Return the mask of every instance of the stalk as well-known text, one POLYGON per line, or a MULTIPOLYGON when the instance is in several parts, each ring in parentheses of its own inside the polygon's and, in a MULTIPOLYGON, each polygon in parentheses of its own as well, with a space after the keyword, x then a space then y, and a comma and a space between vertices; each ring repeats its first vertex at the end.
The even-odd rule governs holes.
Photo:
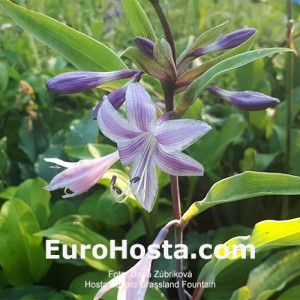
MULTIPOLYGON (((158 16, 165 34, 167 40, 170 46, 172 51, 172 56, 175 63, 176 60, 176 55, 173 37, 169 24, 163 11, 160 5, 159 0, 149 0, 153 6, 158 16)), ((178 178, 177 176, 170 176, 171 188, 171 192, 173 207, 174 219, 179 220, 181 219, 181 213, 180 194, 178 178)), ((173 111, 174 107, 175 82, 168 83, 163 83, 162 85, 165 99, 166 111, 173 111)), ((183 238, 183 230, 179 223, 175 227, 175 244, 182 244, 183 238)), ((185 291, 183 287, 183 278, 176 277, 178 284, 179 282, 178 294, 179 300, 186 300, 185 291)), ((182 259, 176 261, 176 269, 179 273, 183 271, 183 263, 182 259)))
POLYGON ((159 0, 150 0, 150 1, 156 12, 158 16, 162 26, 163 30, 165 34, 166 39, 168 42, 171 48, 172 52, 173 60, 176 61, 176 55, 174 41, 170 27, 165 15, 160 5, 160 4, 159 0))
MULTIPOLYGON (((293 78, 293 55, 292 51, 287 53, 286 74, 286 90, 287 112, 286 135, 286 146, 285 165, 286 173, 289 174, 290 172, 290 163, 291 141, 292 115, 292 100, 293 78)), ((287 0, 286 5, 287 3, 287 26, 286 41, 288 46, 292 49, 294 48, 293 43, 293 31, 294 21, 292 18, 292 0, 287 0)), ((283 219, 289 218, 288 217, 289 198, 287 195, 283 200, 282 206, 282 210, 281 214, 283 219)))

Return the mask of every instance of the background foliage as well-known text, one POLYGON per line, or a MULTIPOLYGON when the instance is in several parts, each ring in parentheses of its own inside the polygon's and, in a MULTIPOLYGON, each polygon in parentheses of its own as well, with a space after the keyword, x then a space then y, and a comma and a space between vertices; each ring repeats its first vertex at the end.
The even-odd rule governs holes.
MULTIPOLYGON (((57 157, 71 161, 102 156, 113 151, 116 147, 100 133, 96 123, 91 120, 91 110, 105 93, 98 88, 90 92, 72 95, 58 95, 48 92, 44 86, 47 80, 57 74, 74 69, 65 59, 24 32, 0 10, 0 202, 1 206, 0 225, 0 275, 0 299, 18 299, 26 296, 46 299, 91 298, 97 289, 84 289, 84 280, 107 281, 107 269, 126 270, 133 264, 133 260, 96 260, 90 256, 83 260, 68 260, 61 259, 50 262, 45 259, 43 237, 58 238, 66 244, 107 244, 110 239, 127 239, 129 244, 136 243, 150 244, 158 229, 172 218, 169 181, 165 174, 160 174, 160 197, 154 211, 146 216, 133 200, 118 205, 107 190, 112 174, 117 173, 122 186, 128 179, 128 170, 118 164, 89 192, 74 199, 61 200, 63 191, 49 193, 42 188, 59 171, 43 161, 44 157, 57 157)), ((212 185, 221 179, 246 171, 285 172, 286 80, 286 54, 269 57, 256 61, 220 77, 215 82, 222 88, 236 90, 257 90, 283 100, 276 108, 258 112, 243 112, 204 93, 186 113, 186 117, 206 120, 213 128, 212 132, 189 148, 187 152, 205 166, 204 178, 181 178, 182 211, 186 210, 193 202, 203 199, 212 185)), ((230 32, 243 27, 256 27, 258 32, 253 48, 285 46, 285 1, 217 1, 190 0, 184 6, 180 0, 164 0, 163 5, 171 24, 178 52, 183 51, 189 40, 212 27, 229 20, 224 31, 230 32)), ((267 299, 271 295, 280 299, 296 299, 292 297, 299 289, 299 268, 295 262, 299 256, 299 249, 288 253, 270 250, 261 252, 255 261, 240 261, 221 270, 216 280, 217 288, 207 290, 204 294, 204 299, 229 299, 234 291, 248 283, 256 286, 259 299, 267 299), (275 275, 269 270, 275 260, 279 277, 286 282, 280 288, 268 282, 262 288, 255 282, 257 274, 275 275), (267 285, 272 292, 261 296, 267 285)), ((120 54, 133 43, 134 37, 129 27, 120 1, 80 0, 68 1, 20 0, 14 2, 30 9, 50 16, 98 40, 120 54)), ((225 242, 231 238, 250 234, 255 224, 263 220, 282 220, 282 196, 263 196, 255 201, 247 200, 225 204, 211 208, 192 221, 186 230, 185 241, 191 252, 204 243, 216 244, 225 242)), ((299 58, 294 58, 294 70, 292 143, 290 173, 300 177, 300 87, 299 58)), ((157 36, 162 34, 158 19, 148 2, 144 0, 140 2, 151 20, 157 36)), ((288 218, 295 218, 300 216, 300 196, 290 196, 288 218)), ((156 82, 147 77, 144 83, 150 90, 154 99, 161 100, 162 94, 156 82)), ((154 290, 149 290, 148 299, 173 299, 175 291, 163 290, 163 295, 154 290)), ((185 270, 192 270, 195 281, 205 262, 200 260, 196 263, 185 261, 185 270)), ((153 269, 174 270, 174 261, 157 260, 153 269)), ((293 17, 299 20, 300 5, 293 4, 293 17)), ((299 30, 297 26, 295 34, 295 46, 300 51, 299 30)), ((111 291, 104 299, 115 299, 115 291, 111 291)), ((299 245, 299 238, 289 245, 299 245)), ((125 57, 128 68, 134 67, 125 57)), ((244 291, 237 290, 235 298, 244 291)), ((212 262, 209 267, 215 267, 212 262)))

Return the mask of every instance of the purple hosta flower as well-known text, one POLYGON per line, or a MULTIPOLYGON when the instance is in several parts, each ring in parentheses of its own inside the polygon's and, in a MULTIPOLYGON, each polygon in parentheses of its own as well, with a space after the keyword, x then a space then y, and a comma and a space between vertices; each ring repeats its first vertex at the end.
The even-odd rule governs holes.
POLYGON ((213 94, 221 97, 234 105, 243 110, 252 111, 257 111, 265 109, 269 107, 273 107, 275 105, 280 102, 279 99, 260 93, 251 91, 235 92, 228 91, 221 89, 217 87, 209 87, 205 89, 213 94))
POLYGON ((249 29, 243 29, 235 31, 222 37, 218 40, 211 44, 195 50, 187 56, 193 56, 197 57, 211 52, 233 48, 241 44, 247 40, 253 35, 256 33, 256 29, 252 28, 247 28, 249 29))
POLYGON ((68 72, 60 74, 49 80, 46 84, 47 89, 57 93, 68 94, 83 92, 96 87, 102 84, 110 81, 132 77, 141 71, 129 70, 118 70, 120 71, 102 72, 85 72, 81 71, 73 72, 68 72))
MULTIPOLYGON (((132 191, 136 198, 147 211, 151 211, 156 198, 158 185, 156 171, 156 165, 165 172, 175 176, 196 176, 203 175, 203 168, 201 164, 187 155, 181 152, 210 130, 210 126, 203 122, 192 120, 169 120, 170 113, 165 114, 157 122, 155 105, 151 101, 150 96, 141 85, 137 83, 130 84, 126 92, 126 102, 125 100, 127 120, 122 117, 113 107, 107 99, 104 100, 97 117, 99 126, 102 133, 112 140, 117 143, 121 162, 124 166, 128 165, 132 165, 130 174, 132 179, 129 184, 131 191, 126 190, 121 194, 119 190, 115 190, 114 196, 118 199, 126 200, 132 191)), ((112 189, 114 184, 112 181, 112 189)))
POLYGON ((146 55, 150 58, 152 59, 154 58, 153 54, 155 43, 148 39, 141 37, 137 37, 135 40, 136 43, 139 49, 146 55))
MULTIPOLYGON (((117 109, 121 107, 125 100, 126 91, 128 87, 131 83, 140 81, 142 74, 141 70, 140 72, 139 70, 125 85, 118 89, 112 92, 107 95, 107 98, 114 108, 117 109)), ((102 104, 103 103, 103 99, 99 101, 99 102, 96 106, 93 112, 92 117, 95 121, 97 118, 98 111, 102 104)))
POLYGON ((45 187, 46 190, 51 191, 62 188, 65 188, 65 194, 62 198, 67 198, 76 196, 85 192, 97 183, 104 174, 119 158, 118 150, 115 152, 104 157, 88 160, 81 160, 78 162, 73 163, 69 162, 66 162, 56 158, 45 158, 45 161, 53 163, 61 166, 67 168, 67 169, 55 176, 52 180, 49 185, 45 187), (71 190, 74 193, 70 194, 66 193, 67 189, 71 190))
MULTIPOLYGON (((153 253, 147 252, 145 256, 137 263, 130 269, 126 272, 114 278, 104 285, 98 292, 94 298, 94 300, 100 299, 106 292, 115 287, 119 286, 118 296, 117 299, 120 300, 143 300, 147 290, 149 281, 152 261, 155 257, 153 253)), ((169 231, 169 227, 179 222, 176 220, 174 220, 169 222, 166 226, 162 228, 153 243, 147 248, 158 249, 166 237, 169 231)))

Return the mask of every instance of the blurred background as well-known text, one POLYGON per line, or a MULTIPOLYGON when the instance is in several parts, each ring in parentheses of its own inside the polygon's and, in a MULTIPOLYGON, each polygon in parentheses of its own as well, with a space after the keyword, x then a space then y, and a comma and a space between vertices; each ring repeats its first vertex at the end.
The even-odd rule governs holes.
MULTIPOLYGON (((129 244, 135 242, 146 243, 151 241, 157 229, 172 218, 169 181, 167 176, 160 174, 160 197, 157 210, 149 216, 151 227, 146 233, 143 214, 134 200, 117 205, 107 190, 112 173, 108 173, 98 185, 82 196, 71 199, 62 200, 63 190, 49 193, 41 189, 60 171, 44 161, 44 157, 58 157, 67 161, 98 157, 114 151, 115 145, 100 134, 96 122, 91 120, 91 110, 106 93, 100 89, 73 95, 60 95, 49 92, 45 89, 46 81, 59 73, 75 70, 65 59, 24 32, 0 10, 0 206, 13 197, 24 201, 36 211, 40 230, 58 226, 56 231, 48 231, 41 235, 54 238, 60 233, 80 243, 95 243, 101 239, 127 239, 129 244), (78 239, 68 224, 76 222, 82 224, 77 229, 78 239)), ((300 58, 295 56, 293 60, 293 69, 291 155, 288 169, 286 165, 286 123, 287 67, 286 54, 279 54, 255 62, 219 77, 214 83, 227 90, 254 90, 280 99, 281 103, 274 108, 259 112, 243 112, 215 97, 204 93, 186 113, 186 117, 206 120, 214 130, 186 151, 205 166, 204 178, 180 178, 184 212, 192 202, 203 199, 212 184, 223 178, 245 171, 260 171, 289 173, 300 176, 300 58)), ((286 2, 282 0, 216 0, 212 1, 200 0, 163 0, 162 4, 172 27, 178 56, 189 42, 208 29, 228 21, 223 34, 247 27, 258 29, 253 49, 268 47, 286 47, 286 2)), ((120 55, 128 47, 134 44, 134 37, 127 23, 121 1, 81 0, 20 0, 14 2, 31 10, 45 14, 104 43, 120 55)), ((0 299, 10 296, 42 293, 61 299, 87 293, 82 284, 86 278, 106 279, 108 267, 118 270, 126 270, 134 261, 104 261, 106 268, 91 259, 90 261, 72 260, 58 260, 51 263, 47 262, 36 278, 29 279, 24 269, 18 271, 25 275, 17 280, 5 277, 0 267, 0 284, 4 289, 0 293, 0 299), (13 288, 26 285, 27 289, 13 288), (66 290, 70 292, 61 293, 56 290, 66 290), (34 285, 39 284, 39 291, 34 285)), ((248 234, 255 223, 264 219, 282 219, 282 202, 280 197, 265 197, 254 201, 248 200, 216 207, 204 213, 190 223, 185 242, 189 244, 191 251, 205 242, 220 243, 238 234, 248 234)), ((246 280, 248 272, 253 265, 236 266, 244 268, 244 274, 233 272, 221 276, 219 295, 229 295, 246 280)), ((300 3, 294 0, 292 10, 295 23, 294 41, 296 50, 300 51, 299 24, 300 3)), ((158 36, 162 33, 158 18, 147 0, 141 2, 158 36)), ((145 76, 144 82, 155 100, 162 100, 162 93, 158 83, 145 76)), ((297 217, 300 213, 299 196, 290 197, 288 218, 297 217)), ((117 163, 113 168, 124 181, 128 180, 128 170, 117 163)), ((186 263, 196 277, 204 263, 186 263)), ((157 260, 154 265, 158 268, 172 270, 173 264, 157 260)), ((218 288, 205 293, 207 299, 217 299, 218 288)), ((11 245, 25 251, 32 248, 28 245, 19 246, 17 239, 11 245)), ((128 68, 136 68, 125 58, 128 68)), ((12 223, 19 220, 17 215, 12 217, 12 223)), ((171 297, 173 291, 163 291, 171 297)), ((0 242, 1 254, 5 246, 0 242)), ((159 299, 155 291, 152 299, 159 299)))

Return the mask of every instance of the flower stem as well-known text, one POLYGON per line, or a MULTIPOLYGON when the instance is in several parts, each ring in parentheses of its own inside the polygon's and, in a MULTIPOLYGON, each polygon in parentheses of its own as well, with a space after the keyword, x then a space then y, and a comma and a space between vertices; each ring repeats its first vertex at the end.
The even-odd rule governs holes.
POLYGON ((150 1, 156 12, 158 16, 163 29, 165 34, 166 39, 171 47, 173 60, 176 61, 176 55, 174 42, 171 30, 169 24, 158 0, 150 0, 150 1))
MULTIPOLYGON (((287 111, 286 137, 287 135, 286 143, 286 172, 289 173, 290 171, 290 155, 291 141, 292 111, 292 99, 293 77, 293 55, 292 51, 287 53, 286 76, 286 83, 287 91, 286 89, 287 111)), ((287 0, 287 36, 286 38, 288 47, 293 48, 293 39, 292 41, 293 26, 294 22, 292 18, 291 11, 291 4, 292 6, 291 0, 287 0)))
MULTIPOLYGON (((160 5, 159 0, 150 0, 158 16, 164 31, 167 40, 170 46, 172 51, 172 56, 175 63, 176 60, 176 55, 173 37, 169 24, 163 11, 160 5)), ((180 199, 179 182, 177 176, 170 176, 171 188, 171 193, 173 206, 174 220, 181 220, 181 208, 180 199)), ((164 92, 166 111, 173 111, 174 107, 175 82, 170 82, 166 83, 162 83, 163 90, 164 92)), ((175 244, 182 244, 183 238, 183 229, 178 222, 175 227, 175 244)), ((186 300, 185 291, 183 285, 183 278, 177 277, 177 281, 179 285, 178 290, 178 294, 179 300, 186 300)), ((179 273, 183 271, 183 262, 181 258, 176 261, 176 269, 179 273)))
MULTIPOLYGON (((286 90, 287 112, 286 135, 286 144, 285 167, 286 173, 290 174, 290 163, 291 141, 292 115, 292 100, 293 78, 293 55, 292 51, 287 53, 286 70, 286 90)), ((287 34, 286 39, 288 47, 292 49, 294 48, 293 41, 293 31, 294 21, 292 18, 292 0, 287 0, 287 34)), ((282 219, 288 218, 289 197, 287 196, 283 199, 281 215, 282 219)))

